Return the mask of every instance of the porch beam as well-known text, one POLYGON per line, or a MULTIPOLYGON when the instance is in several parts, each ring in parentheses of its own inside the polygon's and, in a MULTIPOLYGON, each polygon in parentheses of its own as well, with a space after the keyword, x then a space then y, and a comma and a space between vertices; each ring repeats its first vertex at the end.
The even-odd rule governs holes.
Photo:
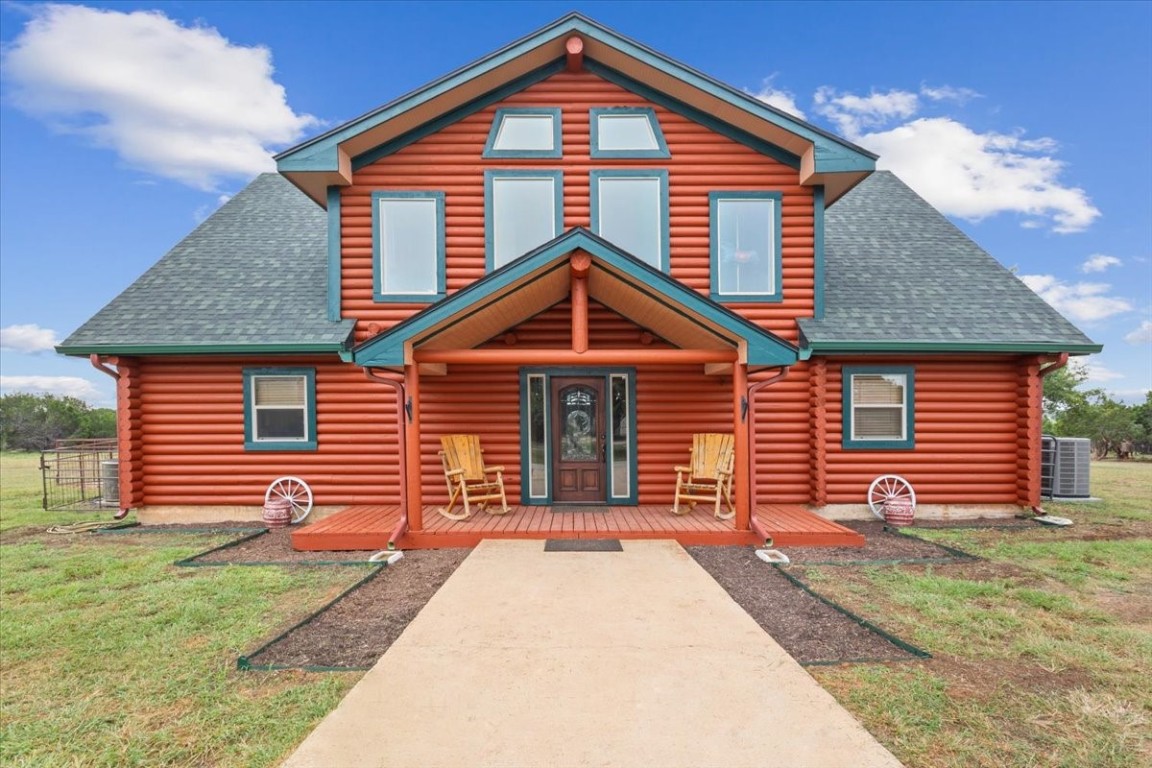
POLYGON ((571 336, 572 350, 577 353, 585 354, 588 350, 589 327, 588 322, 588 274, 591 264, 591 258, 587 253, 577 252, 571 258, 570 302, 571 306, 571 336))
POLYGON ((407 512, 410 531, 423 531, 422 480, 420 446, 420 422, 419 417, 420 389, 419 365, 406 365, 405 370, 405 393, 408 399, 405 405, 409 421, 404 431, 405 442, 406 476, 407 512))
POLYGON ((735 441, 734 474, 736 512, 734 524, 737 531, 747 531, 751 529, 749 439, 749 434, 746 405, 750 410, 751 406, 747 399, 748 394, 747 367, 737 363, 733 368, 733 410, 735 441))
POLYGON ((649 349, 588 350, 582 354, 571 350, 549 349, 517 349, 416 350, 413 356, 416 363, 440 363, 450 365, 546 365, 569 366, 608 365, 672 365, 726 363, 736 362, 737 350, 649 349))

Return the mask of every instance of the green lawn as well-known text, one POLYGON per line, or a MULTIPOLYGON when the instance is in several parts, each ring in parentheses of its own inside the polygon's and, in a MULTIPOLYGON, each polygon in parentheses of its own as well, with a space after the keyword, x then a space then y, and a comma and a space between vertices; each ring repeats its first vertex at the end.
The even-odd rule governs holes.
POLYGON ((49 525, 104 516, 40 510, 39 476, 34 455, 0 455, 0 766, 275 765, 339 700, 361 674, 243 673, 235 671, 235 657, 256 647, 276 630, 298 620, 362 576, 358 568, 176 568, 170 563, 226 541, 227 537, 171 534, 48 536, 37 533, 49 525))
MULTIPOLYGON (((234 659, 310 612, 364 574, 356 568, 175 568, 170 563, 226 540, 219 536, 172 534, 49 536, 39 533, 50 524, 104 516, 42 512, 35 456, 0 454, 0 766, 101 765, 274 766, 340 699, 361 673, 239 673, 234 659)), ((931 531, 920 534, 980 555, 984 560, 954 565, 808 568, 802 573, 818 590, 934 655, 921 662, 813 668, 812 673, 908 766, 1143 766, 1152 761, 1152 464, 1094 463, 1092 488, 1102 503, 1051 506, 1051 512, 1077 521, 1069 529, 931 531)))

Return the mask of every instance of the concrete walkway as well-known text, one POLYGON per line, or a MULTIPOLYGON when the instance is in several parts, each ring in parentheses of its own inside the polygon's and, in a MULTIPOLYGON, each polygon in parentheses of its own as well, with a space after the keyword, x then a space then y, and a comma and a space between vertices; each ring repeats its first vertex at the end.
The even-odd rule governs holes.
POLYGON ((624 552, 543 552, 543 541, 488 540, 476 548, 381 659, 287 760, 286 767, 412 766, 422 768, 478 766, 634 766, 645 768, 684 766, 786 766, 791 768, 900 766, 899 762, 749 617, 677 543, 664 541, 623 541, 624 552))

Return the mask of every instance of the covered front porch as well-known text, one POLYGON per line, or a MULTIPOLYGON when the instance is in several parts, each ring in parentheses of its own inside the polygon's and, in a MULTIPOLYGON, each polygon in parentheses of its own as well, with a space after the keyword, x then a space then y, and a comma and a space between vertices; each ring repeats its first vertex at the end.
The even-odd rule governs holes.
POLYGON ((673 539, 683 545, 764 545, 769 540, 773 546, 864 546, 863 535, 813 513, 799 505, 760 505, 753 513, 750 530, 738 530, 731 521, 718 520, 703 507, 685 515, 673 515, 668 505, 577 507, 512 505, 509 514, 495 515, 479 511, 466 520, 452 521, 438 514, 439 506, 424 507, 422 531, 408 530, 400 505, 350 506, 318 522, 293 531, 293 547, 299 551, 364 550, 470 547, 487 538, 549 539, 673 539))

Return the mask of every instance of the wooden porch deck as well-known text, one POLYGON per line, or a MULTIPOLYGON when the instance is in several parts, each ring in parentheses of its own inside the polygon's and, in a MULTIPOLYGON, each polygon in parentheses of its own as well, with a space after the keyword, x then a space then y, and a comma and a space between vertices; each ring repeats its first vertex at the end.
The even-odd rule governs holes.
MULTIPOLYGON (((463 521, 451 521, 438 514, 436 506, 424 507, 425 530, 406 532, 395 545, 400 549, 472 547, 485 538, 539 539, 566 538, 675 539, 684 546, 705 545, 763 544, 755 533, 736 531, 731 521, 719 521, 703 508, 682 516, 671 515, 668 505, 625 506, 604 507, 602 511, 558 511, 561 507, 515 505, 507 515, 490 515, 482 511, 463 521)), ((292 545, 297 550, 315 551, 336 550, 381 550, 387 548, 389 537, 401 519, 398 505, 350 506, 318 522, 292 531, 292 545)), ((800 505, 761 505, 754 514, 757 521, 773 540, 773 546, 864 546, 864 536, 815 514, 800 505)))

